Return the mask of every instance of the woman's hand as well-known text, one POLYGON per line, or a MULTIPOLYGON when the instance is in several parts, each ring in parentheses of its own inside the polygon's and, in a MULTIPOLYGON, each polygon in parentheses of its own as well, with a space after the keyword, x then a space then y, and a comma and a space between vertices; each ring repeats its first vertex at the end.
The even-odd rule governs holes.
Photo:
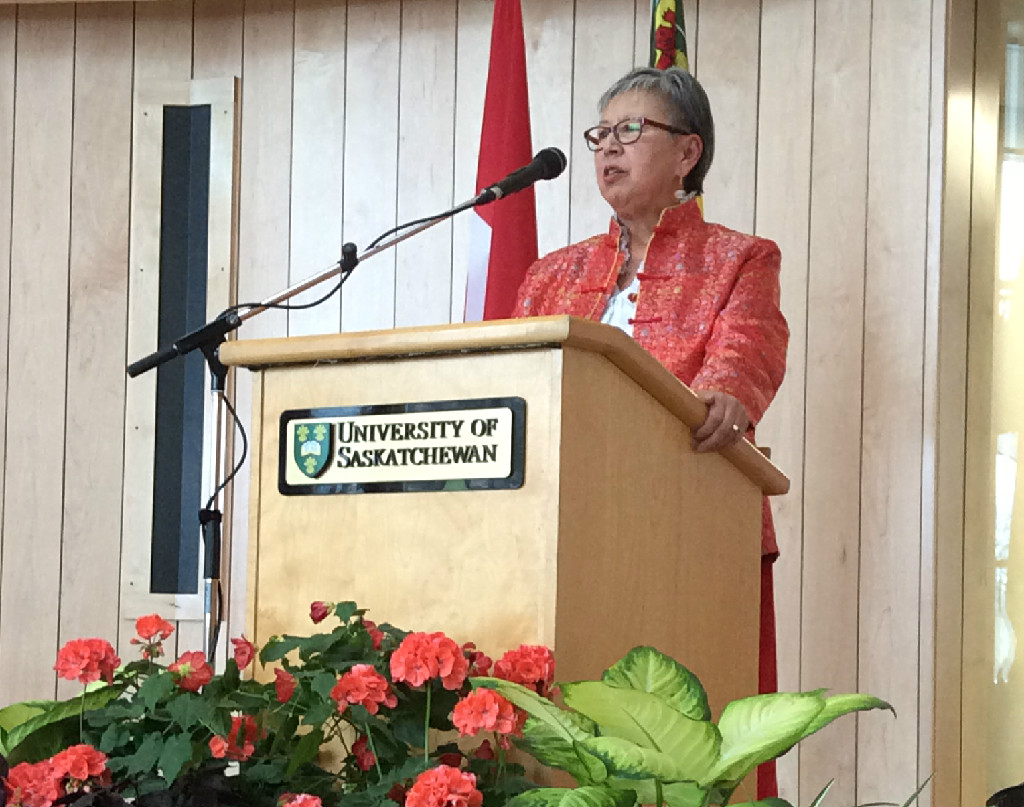
POLYGON ((738 441, 746 432, 750 423, 745 407, 737 398, 726 393, 713 390, 693 390, 708 406, 707 416, 703 424, 693 432, 691 445, 695 451, 700 453, 718 451, 738 441))

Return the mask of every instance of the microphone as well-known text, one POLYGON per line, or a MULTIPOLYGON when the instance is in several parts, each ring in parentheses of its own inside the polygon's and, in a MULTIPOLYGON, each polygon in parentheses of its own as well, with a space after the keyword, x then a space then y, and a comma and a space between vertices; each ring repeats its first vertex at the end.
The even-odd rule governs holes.
POLYGON ((562 151, 554 147, 549 147, 538 152, 529 164, 511 173, 497 183, 481 191, 473 201, 473 207, 489 203, 526 188, 541 180, 556 179, 564 170, 568 161, 562 151))

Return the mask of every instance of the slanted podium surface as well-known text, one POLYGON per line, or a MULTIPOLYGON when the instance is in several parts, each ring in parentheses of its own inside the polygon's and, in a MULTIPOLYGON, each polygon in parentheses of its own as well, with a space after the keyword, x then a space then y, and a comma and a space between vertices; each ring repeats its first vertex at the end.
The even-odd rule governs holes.
MULTIPOLYGON (((308 633, 311 600, 356 600, 374 620, 417 630, 443 630, 460 642, 473 641, 492 656, 523 643, 543 643, 555 649, 560 681, 594 676, 636 644, 652 644, 690 667, 706 685, 716 707, 757 690, 761 495, 786 492, 788 480, 745 440, 720 455, 695 455, 690 448, 690 427, 703 421, 704 405, 632 340, 613 328, 564 317, 353 334, 233 342, 221 348, 224 362, 255 369, 253 481, 250 498, 248 634, 258 645, 277 633, 308 633), (282 446, 281 413, 308 409, 521 398, 525 402, 522 486, 488 489, 284 495, 279 479, 282 446)), ((408 453, 429 427, 412 425, 386 431, 414 438, 401 445, 408 453)), ((340 447, 335 436, 328 462, 339 465, 340 447)))

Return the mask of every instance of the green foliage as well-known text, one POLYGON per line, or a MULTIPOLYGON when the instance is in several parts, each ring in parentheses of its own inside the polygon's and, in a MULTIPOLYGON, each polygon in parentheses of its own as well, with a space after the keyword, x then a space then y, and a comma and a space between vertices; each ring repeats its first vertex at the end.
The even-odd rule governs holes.
MULTIPOLYGON (((76 800, 76 807, 123 805, 125 798, 143 807, 188 807, 197 803, 275 805, 283 791, 321 796, 324 807, 395 806, 388 794, 394 787, 407 788, 421 771, 437 765, 440 753, 459 753, 464 767, 473 769, 487 807, 498 807, 533 785, 524 779, 521 767, 508 764, 502 752, 496 760, 471 759, 449 744, 424 752, 424 725, 430 687, 430 727, 452 735, 451 713, 459 697, 470 690, 468 682, 458 691, 445 690, 437 677, 417 689, 391 680, 389 660, 406 633, 386 625, 378 648, 354 602, 333 605, 334 619, 321 634, 275 637, 257 656, 263 663, 282 668, 295 679, 294 691, 281 703, 272 675, 266 683, 243 677, 234 658, 196 692, 185 689, 182 674, 146 658, 118 668, 110 685, 88 686, 83 694, 64 701, 31 701, 0 708, 0 750, 12 764, 40 762, 73 745, 85 743, 103 752, 115 784, 106 801, 92 793, 76 800), (341 676, 359 664, 368 665, 383 677, 399 701, 372 714, 363 705, 344 703, 342 710, 331 695, 341 676), (353 742, 368 734, 372 739, 372 763, 354 753, 353 742)), ((156 659, 162 651, 157 640, 143 640, 144 650, 156 659)))
MULTIPOLYGON (((41 761, 72 745, 85 742, 102 751, 116 783, 115 798, 104 801, 95 791, 79 799, 75 807, 121 805, 126 798, 143 807, 183 807, 197 803, 272 805, 284 791, 317 795, 327 807, 392 807, 419 774, 436 765, 441 754, 459 754, 461 767, 474 773, 486 807, 632 807, 637 804, 676 807, 710 807, 727 804, 741 781, 759 764, 787 752, 796 743, 848 712, 892 708, 875 697, 853 694, 828 697, 823 691, 761 695, 733 701, 713 723, 706 693, 699 680, 681 664, 650 647, 636 647, 595 681, 568 682, 561 687, 564 708, 522 684, 489 677, 471 678, 457 691, 446 690, 436 678, 417 688, 391 680, 389 659, 406 633, 386 625, 374 639, 355 603, 330 606, 339 623, 323 634, 275 637, 257 656, 264 664, 275 663, 294 680, 294 689, 280 701, 275 683, 244 679, 234 659, 196 691, 187 690, 181 676, 151 660, 130 663, 116 672, 112 684, 93 686, 69 701, 29 701, 0 709, 0 749, 12 763, 41 761), (577 781, 574 788, 535 788, 500 750, 495 760, 475 758, 451 742, 453 707, 472 686, 493 689, 529 716, 515 744, 542 764, 565 771, 577 781), (398 703, 369 712, 377 703, 335 703, 331 691, 355 665, 368 665, 386 680, 398 703), (327 747, 336 763, 325 763, 327 747), (229 763, 235 775, 224 776, 229 763)), ((792 807, 778 798, 738 807, 792 807)), ((146 651, 155 656, 161 648, 151 641, 146 651)), ((821 804, 828 787, 813 802, 821 804)))
MULTIPOLYGON (((496 679, 474 679, 474 685, 495 689, 529 714, 519 746, 543 763, 570 773, 580 786, 574 789, 540 789, 514 799, 510 807, 547 807, 551 805, 610 806, 654 803, 671 807, 704 807, 727 804, 738 784, 761 763, 782 755, 804 738, 849 712, 892 708, 873 696, 851 694, 826 697, 824 692, 762 694, 727 704, 717 724, 711 721, 706 693, 697 678, 679 663, 650 647, 637 647, 605 672, 600 680, 562 684, 561 690, 567 711, 526 688, 496 679)), ((744 807, 790 807, 781 799, 749 803, 744 807)))

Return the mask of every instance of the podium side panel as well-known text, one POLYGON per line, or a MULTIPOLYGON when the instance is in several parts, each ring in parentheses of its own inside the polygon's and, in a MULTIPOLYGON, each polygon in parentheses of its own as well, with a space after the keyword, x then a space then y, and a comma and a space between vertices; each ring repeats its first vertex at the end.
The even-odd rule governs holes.
POLYGON ((560 681, 595 676, 635 645, 649 644, 668 654, 697 674, 707 689, 716 714, 727 701, 757 692, 761 494, 755 485, 718 454, 698 455, 690 449, 690 430, 644 390, 600 355, 566 348, 564 361, 557 644, 560 681))
POLYGON ((249 522, 246 564, 247 573, 246 584, 246 609, 245 614, 246 636, 251 637, 256 636, 256 605, 258 597, 256 584, 258 579, 260 538, 261 534, 260 507, 261 491, 260 481, 265 459, 264 452, 263 394, 264 390, 264 383, 263 371, 253 372, 252 389, 253 408, 251 422, 251 464, 249 496, 249 522))
POLYGON ((370 618, 409 630, 443 630, 459 642, 473 641, 492 656, 523 642, 553 643, 555 630, 556 536, 561 352, 540 349, 411 359, 275 368, 264 371, 264 401, 257 508, 258 532, 253 639, 258 645, 274 634, 310 632, 309 607, 312 600, 353 600, 370 611, 370 618), (516 490, 282 496, 277 488, 278 424, 282 411, 305 408, 470 399, 518 395, 526 401, 525 486, 516 490))

